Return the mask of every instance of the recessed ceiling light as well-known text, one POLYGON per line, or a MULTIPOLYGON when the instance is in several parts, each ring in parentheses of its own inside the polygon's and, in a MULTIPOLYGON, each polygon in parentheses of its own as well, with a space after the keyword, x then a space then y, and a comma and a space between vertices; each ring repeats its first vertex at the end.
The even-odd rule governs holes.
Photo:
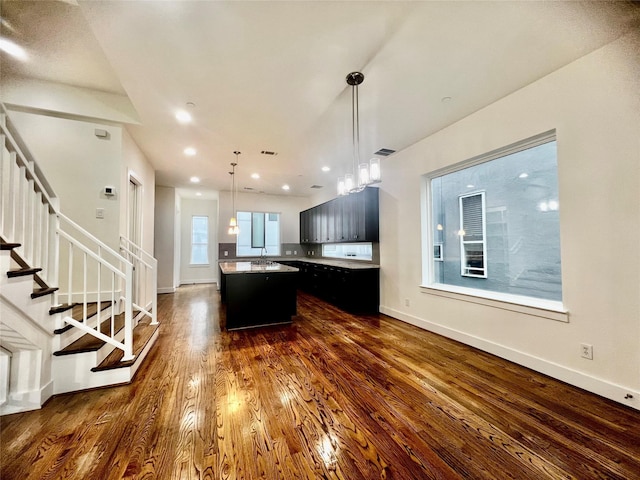
POLYGON ((27 60, 28 56, 25 50, 21 47, 13 42, 9 40, 4 38, 0 38, 0 49, 13 57, 23 61, 27 60))
POLYGON ((441 100, 443 103, 447 103, 451 101, 452 99, 452 97, 446 96, 441 99, 441 100))
POLYGON ((188 156, 195 156, 197 152, 195 148, 191 147, 188 147, 184 149, 184 154, 188 156))
POLYGON ((200 181, 199 177, 194 176, 190 178, 190 182, 195 183, 199 183, 200 181))
POLYGON ((289 185, 286 184, 282 186, 282 189, 286 191, 290 190, 290 189, 289 185))
POLYGON ((330 167, 326 166, 323 166, 321 170, 324 172, 329 172, 331 170, 330 167))
POLYGON ((468 184, 467 186, 466 184, 466 188, 473 188, 476 186, 472 184, 468 184))
POLYGON ((175 116, 179 123, 185 124, 191 122, 192 120, 192 115, 187 112, 183 110, 180 110, 176 112, 175 116))
POLYGON ((196 192, 196 196, 202 196, 202 193, 200 192, 196 192))
POLYGON ((521 173, 519 176, 519 178, 523 179, 528 177, 529 175, 525 172, 526 173, 521 173))
POLYGON ((259 179, 260 177, 261 176, 257 173, 253 173, 252 175, 251 173, 251 178, 255 179, 259 179))

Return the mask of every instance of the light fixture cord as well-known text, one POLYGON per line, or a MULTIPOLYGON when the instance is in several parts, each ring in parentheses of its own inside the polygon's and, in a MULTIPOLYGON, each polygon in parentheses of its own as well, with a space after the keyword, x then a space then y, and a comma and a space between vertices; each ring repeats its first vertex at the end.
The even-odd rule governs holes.
POLYGON ((356 84, 352 86, 352 128, 353 158, 353 168, 354 182, 356 181, 359 162, 359 108, 358 85, 356 84))

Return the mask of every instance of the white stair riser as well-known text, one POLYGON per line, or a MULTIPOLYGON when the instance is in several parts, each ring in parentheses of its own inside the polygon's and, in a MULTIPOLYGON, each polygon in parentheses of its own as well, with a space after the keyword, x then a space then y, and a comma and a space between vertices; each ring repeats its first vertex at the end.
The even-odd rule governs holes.
POLYGON ((16 267, 15 266, 15 262, 11 259, 11 255, 10 250, 0 250, 0 272, 2 272, 2 275, 6 277, 6 272, 16 267))
POLYGON ((91 369, 97 365, 97 352, 87 352, 78 354, 59 356, 54 357, 52 369, 54 376, 54 395, 64 393, 130 382, 131 378, 130 368, 124 368, 109 370, 102 372, 92 372, 91 369))
POLYGON ((49 309, 51 305, 51 296, 47 295, 33 299, 30 296, 33 291, 34 284, 32 276, 24 276, 26 277, 3 278, 0 284, 1 294, 20 310, 27 316, 47 330, 53 331, 54 327, 54 323, 53 319, 49 318, 49 309))

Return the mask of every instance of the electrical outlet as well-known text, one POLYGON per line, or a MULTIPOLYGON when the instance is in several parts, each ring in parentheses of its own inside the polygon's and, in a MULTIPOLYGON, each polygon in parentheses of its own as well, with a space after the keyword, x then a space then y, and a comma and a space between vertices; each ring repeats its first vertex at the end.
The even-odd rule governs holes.
POLYGON ((225 257, 229 256, 228 255, 228 251, 225 251, 223 252, 225 257))
POLYGON ((589 344, 581 344, 581 357, 591 360, 593 360, 593 346, 589 344))
POLYGON ((409 307, 410 305, 410 301, 407 297, 407 299, 405 299, 405 306, 409 307))
POLYGON ((297 250, 294 250, 294 255, 297 255, 297 250))

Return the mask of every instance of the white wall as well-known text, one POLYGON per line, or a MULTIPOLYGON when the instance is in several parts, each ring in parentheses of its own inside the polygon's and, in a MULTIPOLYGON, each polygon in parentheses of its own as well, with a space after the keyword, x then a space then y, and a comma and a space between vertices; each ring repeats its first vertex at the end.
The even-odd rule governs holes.
POLYGON ((213 199, 203 200, 181 198, 180 217, 181 244, 180 249, 180 284, 205 283, 218 283, 218 240, 217 235, 218 213, 218 201, 213 199), (193 215, 209 216, 209 264, 205 266, 197 265, 190 265, 191 229, 191 223, 193 215))
POLYGON ((176 228, 179 230, 179 226, 176 222, 177 207, 176 202, 177 198, 175 188, 170 187, 156 186, 155 199, 155 214, 154 255, 158 261, 158 293, 173 293, 179 283, 174 281, 175 256, 180 254, 176 248, 175 235, 176 228))
POLYGON ((180 285, 181 263, 181 244, 182 244, 180 227, 181 223, 182 198, 177 194, 175 200, 174 221, 174 253, 173 260, 174 264, 173 271, 173 285, 176 287, 180 285))
POLYGON ((136 124, 140 122, 138 115, 127 96, 88 89, 69 85, 23 77, 3 75, 2 80, 1 98, 3 102, 24 107, 35 110, 63 113, 68 116, 100 119, 119 124, 136 124))
MULTIPOLYGON (((309 198, 285 195, 274 195, 243 193, 238 192, 236 200, 236 211, 251 211, 280 213, 281 231, 281 243, 299 243, 299 212, 309 207, 309 198)), ((228 234, 229 220, 232 214, 232 204, 230 192, 220 192, 220 222, 218 232, 220 243, 236 243, 236 237, 228 234)))
POLYGON ((623 38, 584 57, 479 111, 385 160, 380 202, 381 307, 385 313, 478 347, 631 406, 640 407, 640 192, 640 41, 637 36, 623 38), (563 293, 564 306, 569 310, 569 322, 565 323, 461 300, 432 295, 421 289, 421 175, 552 129, 557 130, 563 293), (580 357, 580 343, 593 344, 594 360, 587 360, 580 357), (624 400, 625 393, 632 393, 635 398, 624 400))
POLYGON ((129 176, 132 176, 140 182, 142 190, 142 238, 141 247, 153 255, 154 243, 155 178, 155 171, 125 128, 122 132, 122 163, 120 183, 120 190, 123 194, 121 199, 120 212, 121 217, 120 232, 127 232, 128 224, 128 207, 125 192, 128 192, 129 176))
POLYGON ((106 185, 120 186, 122 147, 122 128, 90 121, 85 121, 49 116, 41 114, 11 111, 10 115, 29 149, 32 153, 60 200, 61 211, 74 221, 113 248, 118 249, 120 226, 120 203, 124 197, 121 190, 115 197, 104 196, 103 190, 106 185), (107 130, 108 138, 100 138, 95 135, 95 129, 107 130), (100 219, 96 218, 96 208, 104 208, 104 218, 100 219))

